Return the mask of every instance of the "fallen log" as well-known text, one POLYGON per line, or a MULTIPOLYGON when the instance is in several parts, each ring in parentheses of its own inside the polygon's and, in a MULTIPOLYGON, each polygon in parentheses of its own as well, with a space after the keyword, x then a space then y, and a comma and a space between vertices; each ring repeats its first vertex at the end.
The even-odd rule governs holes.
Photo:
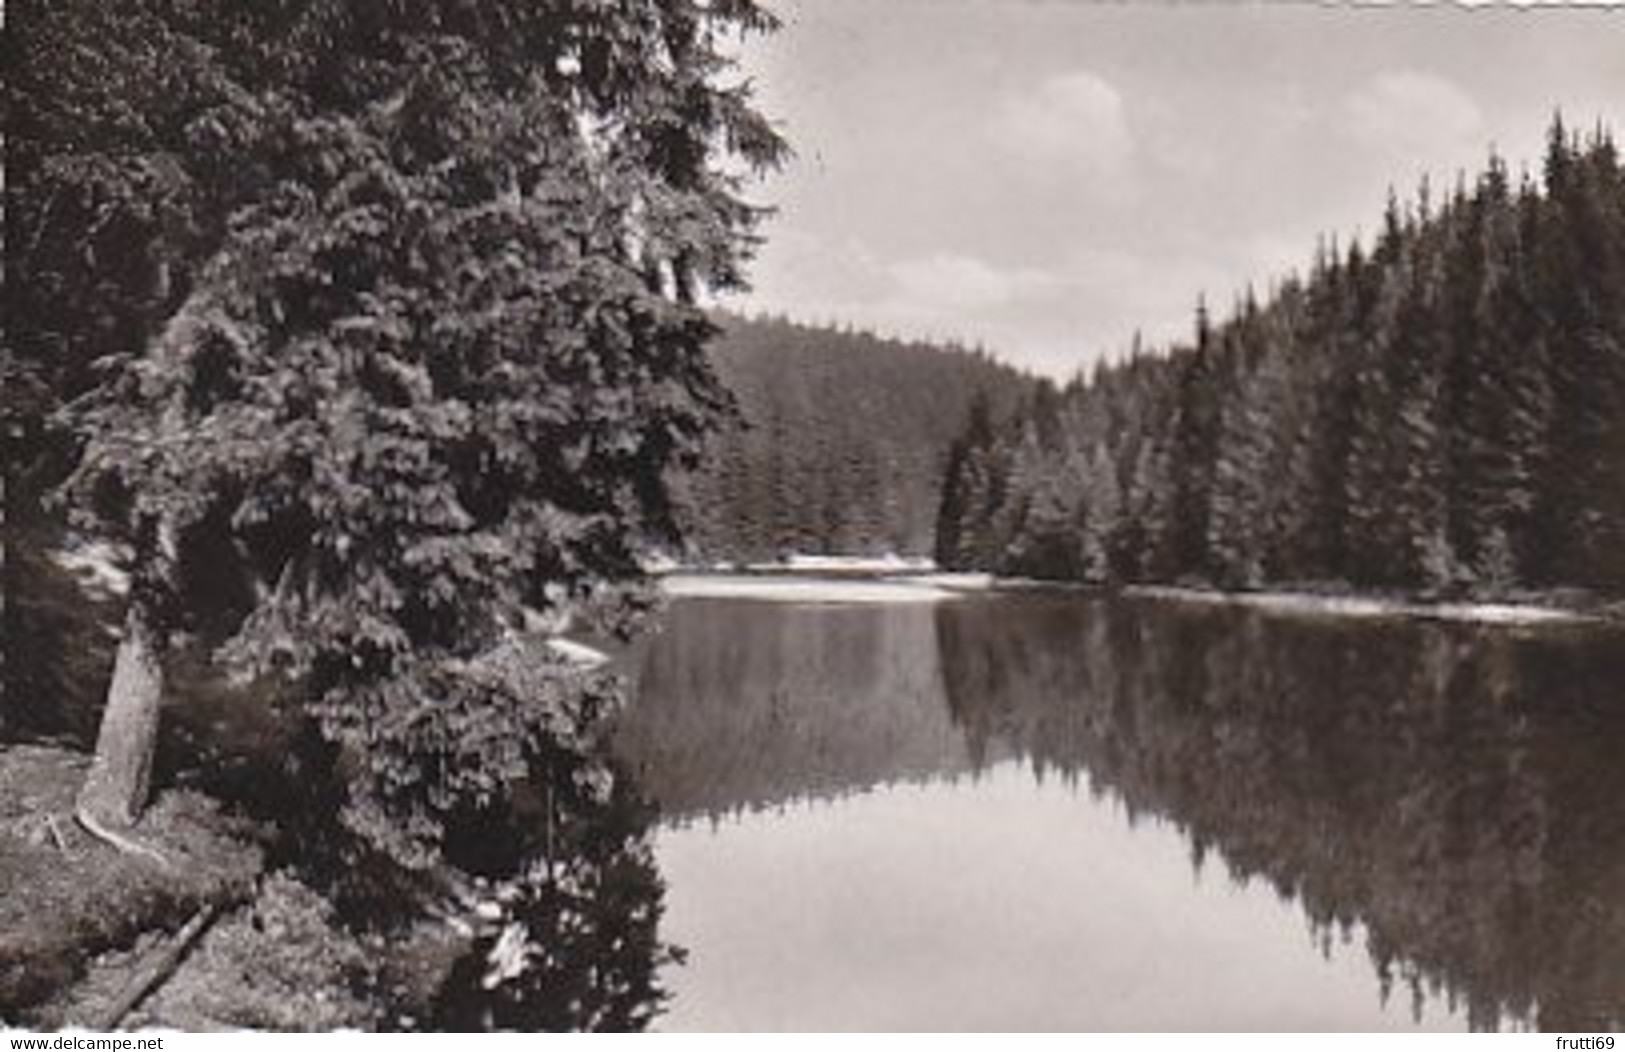
POLYGON ((209 903, 200 908, 168 942, 150 953, 142 960, 113 1001, 91 1025, 98 1030, 113 1030, 147 997, 171 977, 191 947, 220 912, 220 903, 209 903))

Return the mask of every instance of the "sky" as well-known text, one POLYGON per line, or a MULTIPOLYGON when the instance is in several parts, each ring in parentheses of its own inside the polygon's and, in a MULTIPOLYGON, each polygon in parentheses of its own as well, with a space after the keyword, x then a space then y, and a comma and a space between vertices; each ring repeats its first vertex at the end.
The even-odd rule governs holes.
POLYGON ((808 321, 852 324, 887 334, 981 344, 1005 360, 1061 379, 1126 350, 1138 330, 1152 346, 1188 334, 1199 294, 1221 315, 1250 282, 1263 294, 1272 280, 1308 264, 1318 237, 1376 230, 1390 185, 1408 197, 1426 173, 1440 190, 1481 170, 1491 149, 1537 173, 1547 124, 1556 107, 1574 125, 1604 124, 1625 133, 1625 9, 1546 9, 1284 4, 1086 3, 1079 0, 767 0, 785 24, 780 33, 748 42, 742 58, 763 110, 779 124, 797 154, 784 170, 752 188, 751 199, 777 208, 752 271, 754 291, 729 305, 808 321))

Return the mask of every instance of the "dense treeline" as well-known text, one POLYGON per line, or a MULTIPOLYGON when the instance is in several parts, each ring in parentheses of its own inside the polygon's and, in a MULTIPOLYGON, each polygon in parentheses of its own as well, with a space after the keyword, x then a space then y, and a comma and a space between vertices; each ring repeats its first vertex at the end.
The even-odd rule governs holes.
POLYGON ((975 420, 957 445, 945 489, 937 556, 946 564, 1042 577, 1096 581, 1192 581, 1237 588, 1284 582, 1341 581, 1364 587, 1493 594, 1519 588, 1579 587, 1610 592, 1625 588, 1625 173, 1609 134, 1572 135, 1558 118, 1552 125, 1541 183, 1526 175, 1515 184, 1497 157, 1470 187, 1461 180, 1440 204, 1425 185, 1410 208, 1392 198, 1373 248, 1322 246, 1307 277, 1288 277, 1262 304, 1249 292, 1221 324, 1199 306, 1194 341, 1160 356, 1137 353, 1061 390, 1045 388, 1006 429, 975 420))
POLYGON ((725 387, 735 395, 739 411, 736 426, 714 440, 692 485, 684 533, 692 556, 709 559, 766 559, 792 552, 929 554, 949 446, 963 427, 979 391, 996 417, 1008 417, 1032 382, 981 353, 775 320, 721 318, 725 331, 711 348, 711 359, 725 387))
POLYGON ((1180 830, 1198 872, 1207 866, 1241 885, 1258 879, 1300 906, 1320 944, 1362 941, 1384 990, 1445 996, 1476 1030, 1530 1024, 1546 1030, 1617 1029, 1625 1013, 1625 910, 1615 890, 1625 865, 1615 798, 1624 787, 1611 745, 1625 727, 1614 687, 1625 668, 1609 637, 1582 633, 1525 635, 1463 626, 1284 617, 1205 604, 1099 601, 1033 596, 1019 614, 998 603, 944 603, 935 613, 947 702, 974 756, 1025 755, 1039 776, 1079 782, 1121 804, 1130 816, 1159 816, 1180 830))

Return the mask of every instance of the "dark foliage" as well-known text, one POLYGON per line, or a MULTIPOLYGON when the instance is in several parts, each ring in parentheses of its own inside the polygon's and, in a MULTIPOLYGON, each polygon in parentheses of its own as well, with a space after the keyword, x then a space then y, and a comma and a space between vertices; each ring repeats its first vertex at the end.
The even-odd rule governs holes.
MULTIPOLYGON (((730 402, 704 350, 715 329, 698 303, 705 291, 741 288, 760 217, 744 189, 787 153, 730 58, 741 38, 777 26, 752 0, 630 0, 610 5, 559 0, 304 0, 245 4, 220 0, 69 1, 27 4, 7 24, 6 448, 8 532, 28 549, 7 564, 8 625, 40 653, 28 691, 75 690, 73 597, 50 570, 65 516, 79 535, 118 541, 144 619, 212 649, 219 667, 260 686, 239 700, 289 699, 319 726, 325 745, 301 751, 307 781, 350 838, 335 857, 382 861, 413 878, 467 862, 445 848, 448 827, 537 783, 599 802, 616 784, 604 767, 599 728, 620 697, 613 677, 572 665, 533 637, 536 624, 629 631, 647 606, 638 555, 674 531, 668 479, 691 463, 730 402)), ((641 829, 620 828, 595 856, 584 843, 548 843, 546 867, 615 866, 643 851, 641 829)), ((636 997, 610 1025, 647 1021, 636 997)), ((632 950, 654 967, 653 924, 632 950)))
POLYGON ((711 439, 685 500, 684 533, 691 555, 708 560, 769 560, 791 552, 930 555, 950 445, 964 426, 973 400, 983 399, 983 413, 1007 418, 1032 381, 978 352, 762 318, 720 317, 723 333, 713 345, 711 358, 723 384, 735 397, 739 411, 734 426, 711 439))
MULTIPOLYGON (((693 602, 653 644, 638 705, 628 710, 618 739, 669 812, 698 821, 747 809, 802 814, 798 801, 873 795, 878 787, 955 778, 973 795, 979 772, 1021 763, 1039 782, 1107 800, 1110 813, 1177 828, 1203 881, 1264 882, 1301 912, 1316 943, 1362 942, 1385 989, 1448 996, 1476 1028, 1522 1024, 1557 1030, 1610 1031, 1625 1019, 1625 905, 1617 891, 1625 868, 1625 771, 1615 758, 1625 722, 1618 686, 1625 674, 1625 649, 1614 625, 1528 631, 1415 620, 1293 616, 1220 604, 1030 591, 930 605, 752 608, 753 604, 693 602)), ((1070 809, 1054 815, 1054 850, 1089 850, 1088 824, 1070 809)), ((1066 890, 1026 886, 1016 874, 1007 889, 1012 902, 1066 890)))
POLYGON ((1221 325, 1199 308, 1196 341, 1161 356, 1137 355, 1060 391, 1058 405, 1041 401, 993 439, 968 434, 946 490, 956 498, 938 533, 949 563, 1030 576, 1097 581, 1195 581, 1227 588, 1314 580, 1440 594, 1504 595, 1519 589, 1579 588, 1614 593, 1625 588, 1625 174, 1607 133, 1573 136, 1558 121, 1552 129, 1542 188, 1527 178, 1515 188, 1497 157, 1471 187, 1459 185, 1436 207, 1426 189, 1407 212, 1393 199, 1373 249, 1322 247, 1307 278, 1289 277, 1260 305, 1249 292, 1221 325))
POLYGON ((15 25, 15 164, 6 191, 20 237, 8 265, 8 369, 21 380, 6 426, 26 521, 70 470, 64 496, 78 528, 128 544, 136 598, 163 627, 203 633, 240 672, 297 681, 327 732, 352 755, 352 826, 419 864, 432 855, 442 815, 466 796, 483 801, 527 768, 527 756, 605 707, 608 690, 543 657, 537 682, 516 683, 482 657, 530 610, 623 625, 639 611, 637 550, 672 530, 665 476, 688 462, 728 400, 703 352, 713 327, 695 303, 699 289, 738 287, 760 212, 742 198, 743 172, 771 168, 785 148, 730 70, 725 41, 775 24, 752 3, 595 5, 318 0, 266 6, 195 0, 141 0, 114 8, 88 3, 30 6, 15 25))

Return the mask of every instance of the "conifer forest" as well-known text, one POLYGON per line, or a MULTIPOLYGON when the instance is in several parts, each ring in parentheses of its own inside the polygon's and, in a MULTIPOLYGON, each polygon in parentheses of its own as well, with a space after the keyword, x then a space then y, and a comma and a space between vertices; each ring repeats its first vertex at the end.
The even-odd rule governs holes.
POLYGON ((1199 302, 1191 341, 1159 351, 1143 349, 1059 388, 1040 386, 1017 419, 1000 429, 978 415, 954 443, 935 549, 943 565, 1049 579, 1100 582, 1189 582, 1223 588, 1334 582, 1353 588, 1503 595, 1516 590, 1577 588, 1616 592, 1625 587, 1625 170, 1608 132, 1573 133, 1556 119, 1540 177, 1514 178, 1496 156, 1479 175, 1441 191, 1424 184, 1408 206, 1392 198, 1372 244, 1323 242, 1305 273, 1283 276, 1262 294, 1250 289, 1222 315, 1199 302))
POLYGON ((1133 1032, 1617 1031, 1625 1022, 1625 181, 1619 8, 850 0, 18 0, 3 4, 3 321, 0 360, 0 1030, 17 1033, 458 1031, 1133 1032))

